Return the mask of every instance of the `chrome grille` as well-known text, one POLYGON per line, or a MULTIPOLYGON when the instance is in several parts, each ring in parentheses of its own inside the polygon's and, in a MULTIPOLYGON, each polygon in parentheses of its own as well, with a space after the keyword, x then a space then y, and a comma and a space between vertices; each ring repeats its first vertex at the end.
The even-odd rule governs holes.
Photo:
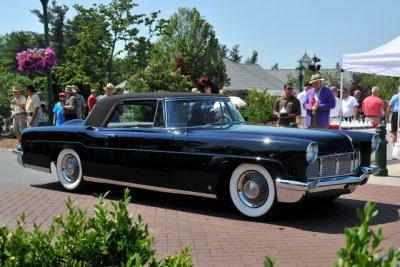
POLYGON ((307 168, 306 172, 307 178, 322 178, 329 177, 346 175, 354 173, 356 158, 358 153, 350 152, 351 153, 346 153, 329 155, 318 157, 314 163, 310 163, 307 168))

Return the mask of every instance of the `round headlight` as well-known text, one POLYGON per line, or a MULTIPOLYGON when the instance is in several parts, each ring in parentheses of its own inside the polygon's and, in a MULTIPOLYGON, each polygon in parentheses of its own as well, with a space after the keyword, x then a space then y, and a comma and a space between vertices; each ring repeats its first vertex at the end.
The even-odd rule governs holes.
POLYGON ((317 144, 313 142, 308 145, 306 151, 306 160, 310 163, 314 163, 316 160, 318 156, 318 146, 317 144))
POLYGON ((379 136, 375 134, 376 135, 373 135, 371 142, 371 148, 372 152, 374 152, 378 149, 379 145, 379 136))

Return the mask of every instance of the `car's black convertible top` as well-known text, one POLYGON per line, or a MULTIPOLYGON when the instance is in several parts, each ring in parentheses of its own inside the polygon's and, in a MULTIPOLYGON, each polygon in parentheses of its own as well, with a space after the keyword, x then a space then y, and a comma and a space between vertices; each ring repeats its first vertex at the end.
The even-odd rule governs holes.
POLYGON ((115 104, 122 101, 144 99, 149 99, 182 98, 188 97, 193 98, 222 98, 224 97, 219 95, 205 94, 194 93, 178 92, 151 92, 147 93, 134 93, 122 94, 114 95, 110 97, 103 98, 101 101, 101 105, 97 104, 87 118, 84 124, 85 126, 96 127, 101 127, 104 121, 105 114, 108 114, 115 104))

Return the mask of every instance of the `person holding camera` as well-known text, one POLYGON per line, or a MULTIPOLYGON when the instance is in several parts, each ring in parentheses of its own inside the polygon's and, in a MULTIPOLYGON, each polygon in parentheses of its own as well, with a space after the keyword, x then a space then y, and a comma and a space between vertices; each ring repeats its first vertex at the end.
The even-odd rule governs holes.
POLYGON ((19 142, 20 144, 21 142, 21 133, 26 127, 27 129, 26 114, 25 108, 26 106, 26 99, 21 93, 21 89, 17 86, 13 86, 12 89, 14 96, 11 101, 10 107, 11 111, 11 115, 13 119, 13 130, 19 142))
POLYGON ((278 119, 277 126, 288 126, 292 123, 297 123, 298 120, 301 113, 300 101, 295 97, 293 92, 294 90, 292 83, 288 83, 284 85, 284 94, 276 101, 273 114, 278 119))

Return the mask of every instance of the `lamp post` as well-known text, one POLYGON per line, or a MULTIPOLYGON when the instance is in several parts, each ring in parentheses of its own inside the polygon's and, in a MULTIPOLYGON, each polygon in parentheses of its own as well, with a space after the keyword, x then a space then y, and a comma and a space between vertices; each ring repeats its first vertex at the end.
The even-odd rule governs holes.
MULTIPOLYGON (((49 0, 40 0, 42 4, 43 10, 43 20, 44 26, 45 42, 45 46, 48 47, 50 46, 49 36, 48 17, 47 5, 49 0)), ((49 110, 52 110, 53 103, 52 86, 52 82, 51 71, 52 70, 48 69, 46 70, 47 82, 48 104, 49 110)), ((52 124, 52 116, 49 116, 49 123, 52 124)))
POLYGON ((300 93, 303 89, 303 84, 304 72, 305 68, 301 60, 298 60, 299 64, 297 68, 296 68, 299 72, 298 78, 299 84, 299 91, 300 93))

